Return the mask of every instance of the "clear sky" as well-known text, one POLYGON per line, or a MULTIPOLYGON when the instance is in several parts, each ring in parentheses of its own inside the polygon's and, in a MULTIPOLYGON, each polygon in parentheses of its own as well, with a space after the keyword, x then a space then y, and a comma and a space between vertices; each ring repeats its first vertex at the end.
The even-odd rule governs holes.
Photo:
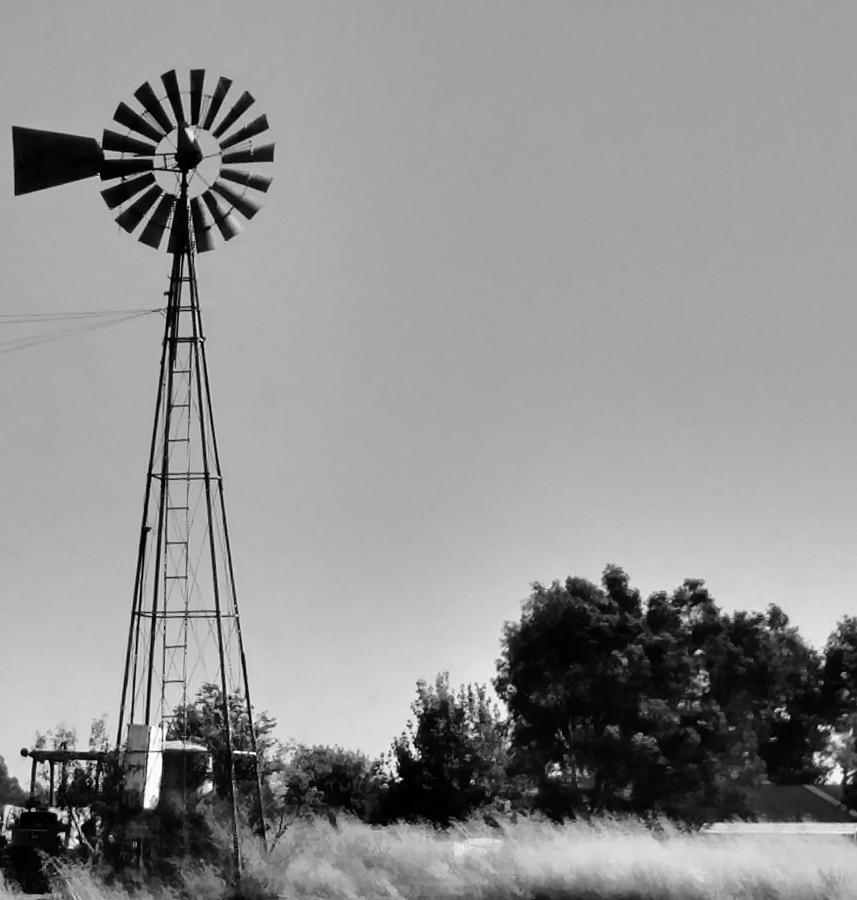
MULTIPOLYGON (((841 616, 857 612, 857 434, 854 339, 857 322, 857 6, 851 3, 719 2, 218 2, 5 3, 0 14, 0 118, 8 138, 0 144, 0 314, 162 306, 170 261, 119 231, 92 180, 14 199, 9 129, 15 124, 100 137, 118 103, 169 68, 203 67, 253 92, 277 139, 276 177, 263 211, 238 239, 199 260, 200 290, 252 690, 257 704, 279 719, 279 737, 383 752, 406 724, 415 681, 448 669, 453 683, 491 680, 504 620, 516 617, 531 583, 576 574, 596 581, 607 562, 622 565, 645 594, 701 576, 726 610, 779 604, 818 647, 841 616)), ((0 752, 22 777, 16 749, 62 720, 85 733, 92 716, 117 715, 162 322, 154 317, 0 356, 0 752)), ((0 342, 25 334, 1 325, 0 342)))

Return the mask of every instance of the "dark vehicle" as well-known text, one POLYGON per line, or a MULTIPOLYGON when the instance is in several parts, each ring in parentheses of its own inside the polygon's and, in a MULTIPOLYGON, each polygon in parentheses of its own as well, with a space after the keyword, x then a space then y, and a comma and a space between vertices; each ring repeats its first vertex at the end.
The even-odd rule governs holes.
POLYGON ((56 855, 64 849, 64 836, 66 828, 59 820, 57 814, 49 810, 28 810, 21 813, 17 822, 12 826, 7 851, 13 855, 24 850, 39 851, 49 855, 56 855))
POLYGON ((30 809, 21 811, 16 820, 12 821, 3 839, 4 846, 0 850, 0 863, 7 876, 26 893, 42 893, 49 890, 50 886, 45 864, 48 859, 61 853, 64 848, 66 827, 61 823, 57 814, 49 810, 30 809))
POLYGON ((69 751, 63 747, 52 750, 37 749, 20 751, 22 756, 31 758, 32 764, 29 798, 25 807, 0 807, 0 870, 26 893, 46 893, 50 888, 51 859, 67 851, 72 836, 71 823, 77 822, 72 808, 60 810, 52 808, 56 798, 56 781, 54 767, 62 766, 61 785, 65 783, 65 766, 76 760, 96 761, 100 767, 104 754, 91 751, 69 751), (37 799, 36 786, 36 769, 38 763, 47 763, 49 767, 49 783, 46 805, 44 799, 37 799))

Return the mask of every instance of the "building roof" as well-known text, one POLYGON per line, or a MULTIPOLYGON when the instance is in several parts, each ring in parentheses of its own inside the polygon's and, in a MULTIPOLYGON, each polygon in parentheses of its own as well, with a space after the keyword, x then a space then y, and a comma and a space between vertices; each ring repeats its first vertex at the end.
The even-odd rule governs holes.
POLYGON ((837 785, 789 785, 764 784, 744 791, 750 811, 760 820, 771 822, 795 822, 804 821, 834 823, 850 823, 857 824, 857 812, 849 810, 842 802, 842 788, 837 785))

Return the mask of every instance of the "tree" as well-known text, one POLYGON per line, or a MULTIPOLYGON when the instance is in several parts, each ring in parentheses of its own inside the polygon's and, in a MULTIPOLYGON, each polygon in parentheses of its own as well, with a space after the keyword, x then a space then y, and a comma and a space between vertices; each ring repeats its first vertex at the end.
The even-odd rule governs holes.
POLYGON ((623 569, 607 566, 600 587, 577 577, 545 587, 537 582, 523 606, 521 620, 506 624, 495 686, 509 707, 513 754, 518 765, 529 768, 541 794, 555 802, 557 784, 565 786, 565 808, 556 803, 546 811, 558 816, 570 814, 582 805, 581 788, 591 809, 657 810, 688 819, 698 819, 731 802, 720 760, 733 740, 722 710, 711 694, 701 646, 722 631, 720 612, 700 581, 687 581, 672 597, 654 594, 644 606, 623 569))
POLYGON ((274 843, 298 820, 326 816, 332 824, 336 824, 336 816, 342 812, 369 821, 377 807, 379 790, 378 763, 371 761, 362 752, 320 745, 289 744, 278 748, 268 779, 271 799, 267 805, 269 818, 269 833, 274 843))
POLYGON ((734 812, 738 798, 730 788, 723 760, 733 746, 735 740, 720 706, 711 693, 707 658, 700 646, 704 635, 718 634, 719 610, 699 580, 689 580, 669 596, 662 592, 651 595, 646 602, 641 640, 647 662, 645 675, 640 684, 638 729, 633 738, 633 766, 629 772, 631 808, 638 812, 656 811, 689 822, 734 812))
POLYGON ((843 789, 843 800, 849 807, 857 807, 857 618, 848 616, 837 623, 825 646, 823 664, 822 705, 829 723, 828 754, 831 763, 841 774, 843 789))
POLYGON ((734 709, 752 719, 757 739, 757 748, 768 778, 776 783, 812 783, 821 779, 827 772, 819 762, 819 754, 826 744, 826 717, 821 707, 822 693, 821 661, 817 652, 807 645, 781 609, 772 603, 765 613, 737 613, 726 623, 729 643, 741 655, 731 665, 743 675, 741 686, 732 679, 729 702, 725 696, 719 699, 729 714, 734 709))
POLYGON ((531 596, 524 603, 520 622, 505 624, 502 657, 498 662, 497 693, 506 700, 513 722, 513 751, 517 761, 544 778, 554 768, 568 774, 573 785, 578 783, 581 765, 585 770, 595 743, 605 736, 608 727, 628 718, 634 706, 632 683, 638 680, 643 661, 633 639, 640 622, 631 594, 621 606, 612 596, 584 579, 568 578, 564 584, 555 581, 549 588, 535 582, 531 596))
MULTIPOLYGON (((221 690, 216 684, 208 683, 202 685, 193 701, 176 708, 167 731, 167 739, 195 742, 207 747, 212 755, 214 786, 220 796, 227 797, 231 790, 231 755, 227 746, 221 690)), ((246 766, 236 762, 236 777, 239 782, 251 782, 243 793, 253 793, 255 789, 255 764, 259 767, 260 775, 264 775, 271 762, 271 751, 277 742, 272 734, 277 722, 266 713, 253 712, 253 733, 251 729, 246 701, 239 693, 234 693, 227 699, 233 751, 251 752, 254 748, 254 735, 257 757, 254 764, 246 766)))
POLYGON ((604 590, 585 580, 571 577, 547 587, 535 582, 531 596, 524 603, 520 622, 506 622, 495 687, 507 704, 512 722, 512 752, 516 771, 527 771, 542 794, 549 796, 553 813, 562 812, 556 808, 558 785, 564 784, 568 807, 579 804, 578 791, 582 784, 602 798, 617 788, 621 777, 618 771, 619 747, 625 734, 633 734, 638 705, 637 691, 648 665, 640 643, 641 615, 639 597, 629 586, 623 572, 611 566, 605 573, 604 590))
POLYGON ((7 764, 1 755, 0 757, 0 805, 8 804, 15 805, 22 805, 26 802, 27 794, 21 786, 17 779, 9 774, 7 764))
POLYGON ((498 796, 504 783, 507 754, 506 726, 496 703, 489 698, 486 687, 479 685, 461 686, 456 692, 450 687, 448 673, 440 673, 432 685, 422 680, 417 682, 417 695, 411 707, 414 716, 401 736, 394 741, 392 751, 394 773, 386 793, 382 815, 387 818, 425 819, 445 827, 454 819, 466 819, 472 812, 498 796))
POLYGON ((56 727, 45 732, 36 732, 34 744, 34 749, 72 749, 76 747, 77 739, 77 733, 75 728, 67 726, 65 722, 61 722, 56 727))
POLYGON ((298 745, 291 761, 292 770, 306 774, 309 787, 317 792, 318 799, 326 812, 333 814, 340 812, 363 818, 367 818, 372 802, 372 786, 374 765, 364 753, 333 746, 316 745, 312 746, 298 745))

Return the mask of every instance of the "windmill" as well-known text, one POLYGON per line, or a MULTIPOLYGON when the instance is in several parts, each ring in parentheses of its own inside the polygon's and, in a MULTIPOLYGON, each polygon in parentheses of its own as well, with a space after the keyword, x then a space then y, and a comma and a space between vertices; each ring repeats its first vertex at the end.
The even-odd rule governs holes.
POLYGON ((273 162, 275 144, 257 142, 269 128, 266 116, 248 117, 255 100, 248 92, 238 94, 227 77, 208 82, 205 70, 192 69, 183 88, 174 69, 160 76, 161 91, 146 81, 134 92, 137 108, 120 101, 112 119, 122 130, 105 129, 101 139, 18 127, 13 128, 16 196, 96 176, 105 184, 100 193, 121 228, 149 247, 166 250, 172 258, 154 418, 149 451, 116 743, 143 761, 140 805, 155 803, 146 794, 153 748, 165 768, 171 752, 186 763, 193 746, 188 711, 205 684, 219 706, 222 748, 221 777, 230 799, 235 864, 240 867, 236 778, 250 769, 261 814, 261 788, 256 760, 256 742, 212 404, 196 272, 196 255, 236 236, 256 213, 272 179, 258 171, 258 165, 273 162))

